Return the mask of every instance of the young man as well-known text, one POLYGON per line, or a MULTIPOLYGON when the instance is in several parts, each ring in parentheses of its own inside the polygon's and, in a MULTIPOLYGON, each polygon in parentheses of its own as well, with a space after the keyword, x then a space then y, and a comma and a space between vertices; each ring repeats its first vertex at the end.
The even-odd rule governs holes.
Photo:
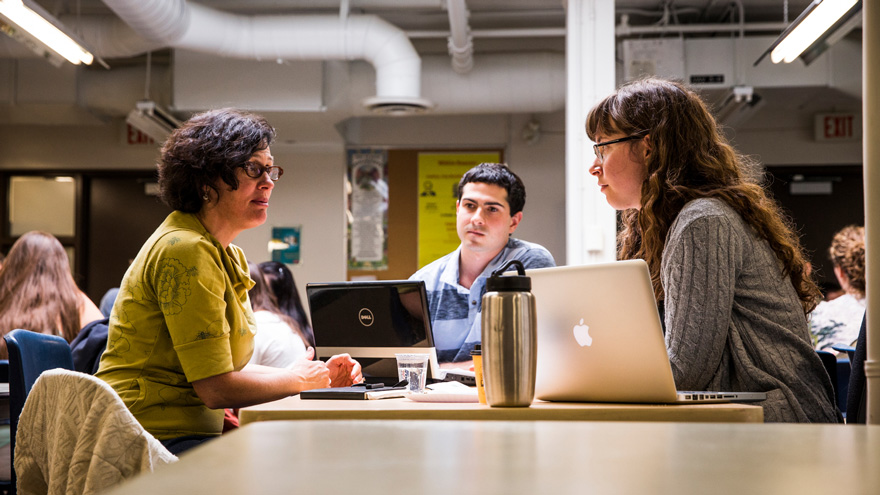
POLYGON ((434 337, 439 361, 461 363, 471 360, 470 352, 481 340, 481 299, 485 291, 486 280, 492 272, 509 260, 516 259, 522 262, 526 269, 556 266, 552 255, 542 246, 510 237, 522 220, 525 200, 525 189, 521 179, 503 164, 483 163, 465 173, 458 186, 457 217, 457 233, 462 243, 455 251, 427 265, 410 277, 411 280, 425 280, 434 337))

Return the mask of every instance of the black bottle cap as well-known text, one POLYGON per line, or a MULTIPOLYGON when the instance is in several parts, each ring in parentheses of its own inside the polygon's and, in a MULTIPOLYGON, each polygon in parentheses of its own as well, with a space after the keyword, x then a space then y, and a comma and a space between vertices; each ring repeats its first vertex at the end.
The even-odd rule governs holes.
POLYGON ((530 277, 525 276, 525 269, 522 263, 518 260, 510 260, 493 272, 486 282, 486 290, 491 292, 494 291, 524 291, 529 292, 531 289, 531 284, 530 277), (511 266, 515 266, 519 275, 503 275, 506 270, 511 266))

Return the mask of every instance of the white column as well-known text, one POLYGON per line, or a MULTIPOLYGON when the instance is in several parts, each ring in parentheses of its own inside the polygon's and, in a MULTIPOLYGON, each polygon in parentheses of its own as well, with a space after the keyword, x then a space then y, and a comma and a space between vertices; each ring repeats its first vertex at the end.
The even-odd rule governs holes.
POLYGON ((863 44, 863 158, 866 241, 866 286, 868 324, 867 331, 867 357, 865 365, 867 388, 867 424, 880 424, 880 194, 876 193, 880 185, 880 94, 876 88, 880 81, 880 12, 880 6, 874 1, 865 1, 863 5, 863 44))
POLYGON ((616 260, 616 218, 614 210, 610 207, 596 185, 596 179, 589 175, 588 169, 594 160, 592 145, 585 133, 585 119, 590 108, 615 89, 615 69, 614 0, 567 0, 566 65, 567 69, 566 122, 566 237, 567 265, 616 260))

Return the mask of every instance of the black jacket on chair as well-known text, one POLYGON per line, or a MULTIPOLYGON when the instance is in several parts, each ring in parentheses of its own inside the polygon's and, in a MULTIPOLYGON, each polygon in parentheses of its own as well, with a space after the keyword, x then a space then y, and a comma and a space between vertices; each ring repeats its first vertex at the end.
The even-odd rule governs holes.
POLYGON ((103 319, 94 321, 85 326, 70 345, 75 370, 81 372, 94 375, 98 369, 101 356, 106 347, 107 343, 109 326, 109 317, 103 319))

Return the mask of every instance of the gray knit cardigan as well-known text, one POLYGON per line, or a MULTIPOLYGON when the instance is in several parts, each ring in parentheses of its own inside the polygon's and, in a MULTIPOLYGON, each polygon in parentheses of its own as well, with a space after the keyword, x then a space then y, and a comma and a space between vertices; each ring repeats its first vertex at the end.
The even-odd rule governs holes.
POLYGON ((790 278, 782 275, 781 264, 766 241, 758 238, 747 224, 730 206, 718 199, 699 199, 687 203, 671 226, 662 255, 661 280, 665 295, 666 343, 677 388, 683 390, 762 391, 769 396, 762 404, 766 422, 840 422, 841 416, 834 403, 831 382, 811 344, 808 323, 790 278))

